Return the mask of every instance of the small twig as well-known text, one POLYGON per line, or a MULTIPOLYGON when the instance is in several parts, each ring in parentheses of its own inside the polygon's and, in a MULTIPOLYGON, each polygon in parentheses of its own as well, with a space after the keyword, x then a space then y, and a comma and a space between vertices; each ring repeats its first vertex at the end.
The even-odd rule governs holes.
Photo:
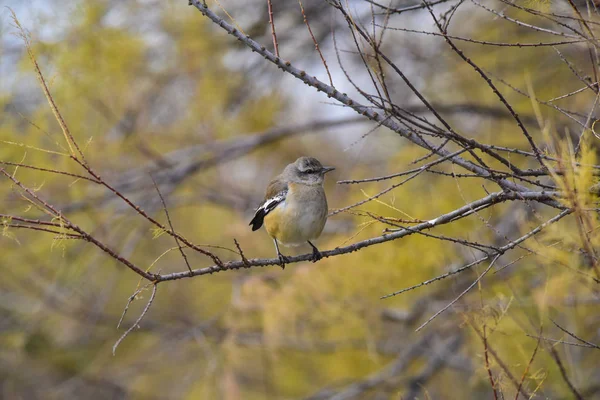
POLYGON ((567 330, 561 326, 552 319, 550 319, 552 323, 562 331, 568 335, 581 342, 587 345, 586 347, 590 347, 598 349, 600 349, 600 346, 590 342, 583 339, 571 332, 567 330))
POLYGON ((128 299, 128 301, 119 320, 117 325, 117 329, 119 329, 122 322, 127 312, 130 305, 140 292, 146 289, 152 283, 148 283, 134 292, 128 299))
MULTIPOLYGON (((515 400, 518 400, 518 397, 521 391, 522 386, 531 366, 537 353, 540 343, 540 338, 538 338, 536 345, 536 346, 528 363, 525 370, 522 375, 515 397, 515 400)), ((542 333, 542 332, 541 328, 540 331, 540 337, 542 333)))
POLYGON ((33 230, 51 233, 58 235, 59 237, 62 236, 65 238, 74 239, 81 239, 85 240, 84 236, 78 234, 68 233, 58 231, 51 229, 21 224, 13 224, 9 223, 3 225, 12 228, 20 228, 33 230))
POLYGON ((526 336, 531 338, 538 339, 550 342, 579 347, 590 348, 596 348, 592 345, 589 345, 580 343, 563 341, 563 340, 554 339, 545 337, 535 336, 527 334, 526 336))
POLYGON ((551 355, 558 367, 562 377, 565 382, 569 388, 571 392, 577 400, 581 400, 585 399, 582 396, 574 386, 568 377, 566 370, 557 352, 554 347, 549 347, 549 351, 551 355))
POLYGON ((591 84, 588 81, 585 77, 581 72, 577 70, 576 66, 567 59, 558 49, 554 48, 555 52, 557 53, 559 57, 567 66, 573 74, 573 75, 577 77, 579 81, 586 85, 586 87, 595 93, 599 92, 597 85, 591 84))
POLYGON ((245 256, 237 240, 237 239, 233 238, 234 242, 237 248, 242 261, 247 268, 249 268, 251 267, 250 263, 246 257, 245 256))
POLYGON ((101 178, 96 172, 87 165, 80 162, 77 158, 73 159, 78 163, 92 176, 96 179, 101 182, 101 185, 108 189, 118 197, 122 199, 126 204, 151 223, 170 235, 177 238, 187 246, 212 259, 215 264, 219 265, 223 265, 222 261, 217 256, 210 252, 203 249, 197 245, 193 244, 189 240, 172 230, 167 229, 166 227, 148 214, 143 209, 133 202, 120 191, 101 178))
POLYGON ((149 300, 147 304, 142 312, 138 318, 130 328, 117 340, 112 349, 113 355, 114 356, 117 348, 122 341, 137 327, 139 327, 139 324, 142 320, 150 308, 155 297, 157 291, 158 283, 153 283, 153 290, 149 300))
POLYGON ((87 165, 87 162, 83 153, 70 131, 51 94, 33 51, 29 35, 22 26, 16 16, 13 10, 9 8, 13 20, 16 26, 19 31, 19 35, 24 41, 29 58, 34 68, 37 77, 39 81, 45 97, 48 102, 53 113, 62 131, 70 151, 71 157, 78 159, 82 163, 87 165))
POLYGON ((116 260, 125 265, 133 271, 148 280, 153 281, 153 275, 146 273, 130 261, 120 255, 75 224, 70 221, 59 211, 53 206, 43 199, 30 189, 25 186, 17 179, 1 167, 0 168, 0 173, 4 175, 28 194, 31 198, 36 200, 39 204, 42 204, 46 211, 54 217, 59 219, 63 224, 58 226, 62 226, 78 233, 82 236, 82 239, 88 241, 96 246, 116 260))
MULTIPOLYGON (((480 40, 465 37, 450 35, 446 35, 441 33, 403 28, 393 27, 385 27, 385 29, 410 33, 433 36, 447 37, 451 39, 489 46, 504 47, 516 47, 520 48, 529 47, 543 47, 574 44, 588 41, 584 39, 552 42, 531 42, 527 43, 517 42, 513 43, 503 42, 496 42, 480 40)), ((376 25, 379 27, 384 27, 379 24, 376 25)))
POLYGON ((47 226, 60 227, 64 227, 64 224, 62 225, 58 222, 43 221, 38 219, 32 219, 15 216, 6 214, 0 214, 0 218, 11 221, 13 220, 32 224, 39 225, 47 226))
MULTIPOLYGON (((429 12, 440 32, 444 37, 446 42, 451 48, 462 60, 468 64, 477 72, 490 88, 513 117, 525 137, 529 143, 541 167, 546 167, 541 157, 541 152, 518 115, 510 104, 497 88, 492 81, 481 68, 465 55, 465 53, 457 47, 447 34, 447 31, 442 26, 436 17, 431 7, 429 5, 427 8, 429 12)), ((426 4, 428 4, 426 0, 422 1, 426 4)))
POLYGON ((278 42, 277 39, 275 25, 274 20, 273 13, 271 0, 267 0, 268 10, 269 16, 269 20, 271 28, 275 54, 278 58, 279 56, 278 42))
MULTIPOLYGON (((508 367, 493 348, 488 344, 488 351, 496 361, 496 362, 517 390, 527 399, 531 399, 532 397, 523 387, 519 388, 518 383, 516 379, 513 375, 508 367)), ((483 335, 475 325, 470 320, 466 320, 480 338, 483 339, 483 335)), ((497 387, 501 390, 501 386, 497 387)))
POLYGON ((398 183, 394 184, 387 188, 372 196, 370 196, 365 199, 345 207, 331 211, 327 216, 330 217, 339 213, 346 211, 364 204, 378 198, 402 185, 415 178, 426 170, 422 168, 418 168, 416 172, 412 173, 410 176, 398 183))
POLYGON ((411 174, 417 172, 421 172, 426 169, 430 168, 447 160, 455 156, 463 153, 469 149, 465 148, 449 154, 434 161, 417 168, 402 172, 379 177, 370 178, 355 180, 342 180, 335 183, 340 184, 353 184, 371 182, 375 182, 380 181, 411 174))
POLYGON ((502 253, 496 255, 494 259, 491 261, 489 265, 480 276, 460 294, 453 300, 444 307, 437 312, 415 330, 417 332, 424 328, 427 325, 434 319, 453 305, 477 284, 489 271, 493 266, 498 259, 502 254, 502 253))
POLYGON ((73 177, 79 179, 90 181, 99 185, 101 182, 95 179, 87 177, 82 175, 51 169, 39 167, 34 166, 21 163, 10 162, 6 161, 0 161, 0 164, 30 169, 62 175, 73 177))
POLYGON ((488 347, 487 334, 486 330, 486 326, 484 324, 483 329, 483 337, 482 339, 484 347, 484 353, 485 367, 488 373, 488 375, 493 392, 494 396, 494 400, 498 400, 498 395, 496 389, 496 384, 494 380, 492 372, 489 364, 488 347))
MULTIPOLYGON (((462 272, 485 261, 491 257, 489 254, 457 269, 443 274, 431 279, 424 281, 420 283, 380 297, 380 299, 384 299, 398 295, 432 283, 462 272)), ((567 209, 519 238, 497 249, 497 252, 503 253, 517 246, 521 243, 538 233, 550 224, 554 223, 573 212, 573 210, 567 209)), ((472 207, 474 203, 469 204, 465 207, 472 207)), ((414 229, 418 229, 418 226, 413 228, 414 229)))
MULTIPOLYGON (((305 11, 301 0, 298 0, 305 25, 306 25, 309 33, 315 46, 315 48, 319 55, 326 70, 327 74, 329 78, 330 84, 333 88, 333 81, 326 61, 321 51, 318 43, 313 33, 305 13, 305 11)), ((270 4, 271 0, 268 0, 270 4)), ((274 26, 273 31, 274 33, 274 26)))
POLYGON ((471 0, 471 2, 480 7, 497 16, 513 23, 517 25, 525 27, 534 30, 558 36, 576 39, 581 39, 581 36, 569 34, 562 32, 555 31, 537 26, 525 23, 515 19, 508 17, 503 13, 494 10, 485 6, 481 3, 475 0, 471 0))
MULTIPOLYGON (((419 10, 428 6, 422 4, 418 4, 401 8, 393 8, 381 5, 373 0, 365 0, 365 1, 374 5, 384 10, 385 10, 386 14, 399 14, 410 11, 419 10)), ((433 1, 429 3, 430 6, 435 5, 447 2, 448 0, 436 0, 438 1, 433 1)))
MULTIPOLYGON (((151 177, 152 181, 160 198, 168 223, 172 233, 175 234, 175 232, 164 198, 157 184, 152 176, 151 177)), ((192 272, 192 269, 189 262, 187 257, 176 235, 172 235, 175 241, 189 271, 192 272)))
MULTIPOLYGON (((495 251, 497 248, 493 246, 483 244, 472 241, 464 240, 466 239, 455 238, 443 235, 438 235, 425 232, 421 231, 416 231, 417 234, 436 239, 440 240, 447 241, 465 246, 470 247, 479 251, 486 253, 486 250, 490 250, 495 251)), ((388 225, 407 230, 412 230, 410 227, 399 225, 399 221, 395 221, 395 219, 379 216, 369 212, 366 212, 366 215, 373 219, 388 225)), ((408 223, 420 223, 424 221, 417 220, 415 221, 408 221, 408 223)), ((387 228, 383 232, 393 232, 394 230, 387 228)))

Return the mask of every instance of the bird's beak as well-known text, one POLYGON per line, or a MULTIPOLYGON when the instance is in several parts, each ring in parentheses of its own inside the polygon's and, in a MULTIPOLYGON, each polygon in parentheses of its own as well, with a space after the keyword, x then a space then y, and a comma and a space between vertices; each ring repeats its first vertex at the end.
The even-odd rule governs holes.
POLYGON ((325 167, 323 167, 322 170, 323 174, 324 174, 333 170, 335 170, 335 167, 327 166, 325 167))

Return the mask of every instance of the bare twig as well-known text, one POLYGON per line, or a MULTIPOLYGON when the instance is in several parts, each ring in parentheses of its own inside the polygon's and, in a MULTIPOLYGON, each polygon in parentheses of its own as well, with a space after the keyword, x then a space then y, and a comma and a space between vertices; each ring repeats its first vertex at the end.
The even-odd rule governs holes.
MULTIPOLYGON (((175 233, 171 219, 163 196, 158 186, 152 177, 152 181, 160 198, 168 223, 172 233, 175 233)), ((175 241, 187 267, 190 273, 193 271, 188 260, 187 256, 184 251, 181 245, 177 236, 173 235, 175 241)))
POLYGON ((333 88, 333 80, 326 61, 319 47, 319 45, 313 33, 308 20, 306 16, 304 8, 301 0, 298 1, 300 7, 304 22, 307 27, 308 31, 315 46, 315 48, 319 55, 321 59, 326 71, 329 78, 330 84, 333 88))
MULTIPOLYGON (((383 299, 397 295, 432 283, 441 280, 469 269, 485 261, 491 257, 491 255, 487 255, 465 265, 462 267, 417 284, 381 297, 383 299)), ((534 229, 523 236, 495 250, 500 253, 506 252, 506 251, 515 247, 539 232, 549 225, 556 222, 574 211, 567 209, 534 229)))
POLYGON ((579 341, 583 343, 589 347, 593 348, 600 349, 600 346, 585 340, 571 332, 561 326, 552 319, 550 319, 552 323, 562 331, 568 335, 579 341))
POLYGON ((566 370, 555 348, 553 347, 549 347, 549 351, 553 359, 557 365, 563 379, 576 399, 581 400, 585 399, 582 396, 572 383, 569 378, 566 370))
POLYGON ((140 315, 131 327, 117 340, 112 349, 113 355, 114 357, 116 350, 119 345, 135 328, 139 327, 140 323, 149 310, 156 295, 158 284, 154 282, 153 286, 153 290, 148 302, 140 315))
POLYGON ((488 349, 488 341, 486 327, 484 324, 483 329, 483 337, 482 339, 484 347, 484 354, 485 366, 493 393, 494 397, 494 400, 498 400, 498 396, 496 388, 496 385, 489 362, 488 349))
MULTIPOLYGON (((508 367, 498 354, 492 347, 488 342, 488 351, 491 356, 496 360, 496 362, 514 386, 521 394, 525 399, 530 399, 533 397, 525 389, 523 386, 519 387, 518 381, 511 372, 508 367)), ((483 339, 483 335, 481 331, 476 327, 472 321, 467 320, 469 324, 480 338, 483 339)))
POLYGON ((138 289, 129 297, 125 307, 119 320, 117 325, 117 329, 119 329, 124 318, 128 310, 131 303, 136 299, 137 295, 147 288, 151 283, 149 283, 138 289))
POLYGON ((570 346, 589 348, 596 348, 592 345, 589 345, 581 343, 573 342, 569 342, 561 340, 544 337, 539 336, 535 336, 527 334, 526 336, 529 337, 536 339, 543 340, 549 342, 562 344, 570 346))
POLYGON ((278 58, 279 56, 279 52, 275 26, 271 0, 267 0, 267 4, 269 17, 269 23, 270 23, 273 42, 275 54, 278 58))
POLYGON ((470 284, 466 289, 453 300, 444 307, 437 312, 415 330, 417 332, 419 331, 427 325, 434 319, 453 305, 477 284, 490 270, 501 255, 502 254, 495 255, 495 257, 481 275, 479 275, 477 279, 470 284))
MULTIPOLYGON (((531 366, 536 356, 540 343, 540 339, 538 339, 538 340, 535 347, 531 357, 523 373, 515 396, 515 400, 517 400, 524 382, 531 366)), ((540 336, 542 332, 540 328, 540 336)))
POLYGON ((245 256, 237 240, 237 239, 234 238, 234 242, 239 254, 241 258, 243 263, 249 268, 251 267, 250 263, 246 257, 245 256))
MULTIPOLYGON (((465 55, 463 51, 459 49, 454 43, 451 38, 447 36, 447 33, 438 20, 430 7, 428 5, 428 9, 435 23, 448 44, 456 54, 474 69, 486 83, 513 117, 529 143, 541 166, 544 167, 545 165, 541 157, 541 152, 539 149, 518 115, 506 99, 499 91, 490 79, 481 68, 465 55)), ((425 4, 427 4, 427 0, 423 0, 425 4)))

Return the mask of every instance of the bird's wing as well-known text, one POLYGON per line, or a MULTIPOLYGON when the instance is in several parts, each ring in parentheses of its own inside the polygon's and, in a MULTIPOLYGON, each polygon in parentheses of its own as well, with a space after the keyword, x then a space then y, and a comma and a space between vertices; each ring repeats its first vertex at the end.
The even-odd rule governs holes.
POLYGON ((288 187, 287 183, 279 179, 274 179, 269 185, 267 189, 265 200, 261 206, 256 211, 254 216, 249 225, 251 225, 253 232, 257 230, 263 225, 264 217, 285 200, 288 192, 288 187))

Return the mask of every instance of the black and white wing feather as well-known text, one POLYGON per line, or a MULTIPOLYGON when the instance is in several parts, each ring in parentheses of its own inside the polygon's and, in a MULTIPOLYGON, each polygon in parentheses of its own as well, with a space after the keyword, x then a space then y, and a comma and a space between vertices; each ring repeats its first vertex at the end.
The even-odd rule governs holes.
POLYGON ((264 218, 267 214, 273 210, 280 204, 285 201, 288 192, 287 188, 266 200, 256 211, 254 216, 249 225, 253 226, 252 227, 252 231, 258 230, 263 224, 264 218))

